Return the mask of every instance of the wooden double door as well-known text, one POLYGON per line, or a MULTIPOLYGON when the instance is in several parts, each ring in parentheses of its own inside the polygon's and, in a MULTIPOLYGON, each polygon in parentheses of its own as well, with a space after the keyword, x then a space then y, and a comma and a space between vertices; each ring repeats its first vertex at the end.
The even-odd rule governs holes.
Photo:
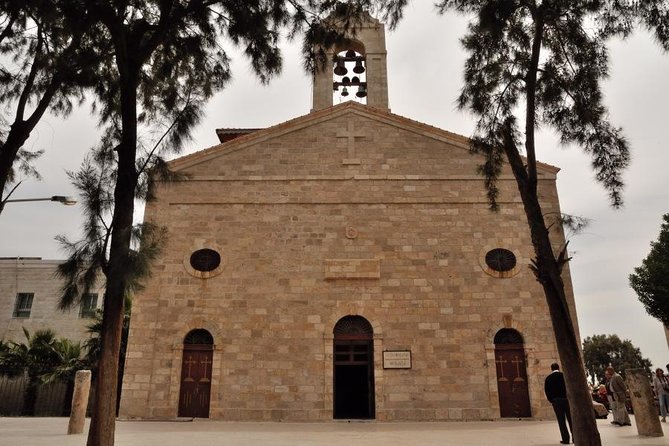
POLYGON ((178 417, 187 417, 208 418, 209 416, 213 351, 212 345, 206 345, 188 344, 184 345, 180 389, 180 395, 178 413, 178 417))
POLYGON ((499 395, 500 411, 501 418, 516 418, 531 417, 531 412, 525 355, 524 349, 522 344, 506 344, 496 346, 495 351, 495 360, 497 372, 497 383, 499 395))

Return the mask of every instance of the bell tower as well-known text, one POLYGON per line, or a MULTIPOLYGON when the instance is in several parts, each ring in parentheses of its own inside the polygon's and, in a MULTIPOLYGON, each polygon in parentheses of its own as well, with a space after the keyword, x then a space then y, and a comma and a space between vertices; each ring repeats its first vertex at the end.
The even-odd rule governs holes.
POLYGON ((332 48, 328 50, 323 70, 316 73, 313 79, 312 112, 349 100, 356 100, 373 107, 389 111, 388 100, 385 31, 384 25, 366 12, 360 24, 356 26, 356 32, 350 35, 347 43, 332 48))

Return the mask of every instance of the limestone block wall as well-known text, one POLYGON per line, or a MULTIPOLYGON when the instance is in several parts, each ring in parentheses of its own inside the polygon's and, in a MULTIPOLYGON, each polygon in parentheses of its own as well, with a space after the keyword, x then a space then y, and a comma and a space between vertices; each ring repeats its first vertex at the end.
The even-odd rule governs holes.
MULTIPOLYGON (((558 355, 542 290, 526 266, 533 255, 524 214, 513 180, 506 174, 500 182, 502 210, 494 214, 488 208, 481 178, 474 173, 477 161, 456 143, 439 140, 424 133, 357 116, 355 123, 362 136, 352 142, 336 136, 352 116, 337 116, 309 127, 223 151, 218 159, 203 153, 202 161, 182 168, 191 175, 188 180, 159 187, 159 201, 147 206, 146 219, 166 226, 170 237, 145 291, 134 302, 121 411, 123 417, 156 418, 177 416, 183 337, 192 329, 205 328, 214 338, 210 417, 229 420, 331 420, 333 415, 333 327, 343 316, 360 315, 368 320, 374 328, 375 407, 377 420, 471 420, 499 418, 493 338, 501 328, 516 328, 524 337, 532 415, 546 418, 551 412, 543 394, 543 380, 558 355), (222 263, 213 276, 203 279, 189 272, 188 259, 192 252, 205 246, 221 253, 222 263), (505 279, 489 274, 483 258, 490 249, 501 247, 515 252, 519 266, 505 279), (411 370, 382 369, 383 350, 411 350, 411 370), (358 158, 357 165, 342 162, 358 158)), ((540 182, 545 213, 559 212, 554 171, 546 168, 540 182)))

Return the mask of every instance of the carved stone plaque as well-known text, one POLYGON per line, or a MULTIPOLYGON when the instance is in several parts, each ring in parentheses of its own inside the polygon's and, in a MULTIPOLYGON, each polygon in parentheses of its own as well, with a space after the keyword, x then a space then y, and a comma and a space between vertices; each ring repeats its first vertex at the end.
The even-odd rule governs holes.
POLYGON ((384 369, 411 369, 411 351, 407 350, 403 351, 383 351, 383 365, 384 369))
POLYGON ((341 279, 380 279, 380 259, 326 259, 324 267, 326 280, 341 279))

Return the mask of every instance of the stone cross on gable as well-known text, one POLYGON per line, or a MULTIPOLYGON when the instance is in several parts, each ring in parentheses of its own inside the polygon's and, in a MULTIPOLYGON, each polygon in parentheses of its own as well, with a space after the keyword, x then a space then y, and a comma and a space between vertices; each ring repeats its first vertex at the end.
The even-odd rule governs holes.
POLYGON ((347 157, 342 160, 342 164, 347 165, 357 165, 361 164, 360 159, 356 157, 356 150, 355 143, 364 139, 365 135, 360 132, 356 133, 355 128, 355 119, 349 116, 347 123, 347 129, 338 131, 336 136, 338 145, 340 147, 342 142, 347 148, 347 157))

